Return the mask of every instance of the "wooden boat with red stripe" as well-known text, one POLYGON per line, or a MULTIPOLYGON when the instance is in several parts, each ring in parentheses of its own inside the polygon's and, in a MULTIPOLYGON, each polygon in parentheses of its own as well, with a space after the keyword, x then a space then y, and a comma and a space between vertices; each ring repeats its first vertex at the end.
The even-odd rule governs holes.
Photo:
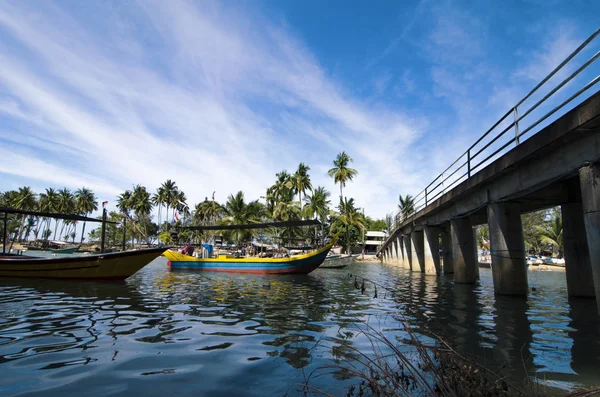
POLYGON ((42 258, 27 256, 0 255, 0 277, 37 278, 62 279, 124 280, 134 274, 162 254, 166 248, 151 248, 123 252, 86 255, 71 257, 42 258))
POLYGON ((258 274, 308 274, 320 266, 337 239, 337 235, 331 242, 324 247, 311 253, 285 258, 261 258, 253 257, 233 258, 222 255, 216 258, 197 258, 179 253, 171 250, 165 251, 164 255, 169 261, 169 265, 172 270, 195 270, 215 272, 247 273, 258 274))

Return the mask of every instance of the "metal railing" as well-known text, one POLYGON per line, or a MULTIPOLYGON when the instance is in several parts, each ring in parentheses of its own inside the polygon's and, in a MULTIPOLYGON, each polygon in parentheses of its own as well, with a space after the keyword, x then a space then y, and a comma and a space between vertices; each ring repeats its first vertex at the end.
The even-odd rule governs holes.
POLYGON ((535 95, 546 83, 566 66, 600 34, 600 27, 515 105, 510 109, 474 143, 428 185, 414 197, 414 211, 408 216, 402 216, 401 210, 396 213, 390 236, 401 226, 421 210, 459 184, 467 180, 478 171, 510 150, 508 147, 513 144, 519 145, 523 136, 529 133, 533 135, 543 128, 542 124, 567 105, 587 91, 600 81, 600 74, 595 77, 582 87, 577 90, 557 105, 523 128, 524 121, 528 116, 532 116, 536 110, 540 111, 542 104, 548 104, 550 98, 556 99, 557 93, 583 71, 600 58, 599 50, 527 109, 523 109, 525 103, 535 95), (514 130, 514 135, 505 141, 500 141, 508 132, 514 130), (491 134, 498 129, 502 130, 494 135, 491 134))

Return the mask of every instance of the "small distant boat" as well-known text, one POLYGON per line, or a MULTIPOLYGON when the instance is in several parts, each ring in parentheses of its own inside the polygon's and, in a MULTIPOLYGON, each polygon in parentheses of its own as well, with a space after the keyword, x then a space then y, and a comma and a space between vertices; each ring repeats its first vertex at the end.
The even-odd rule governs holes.
POLYGON ((71 254, 76 252, 79 250, 80 246, 75 246, 73 247, 68 247, 62 248, 50 249, 50 252, 54 253, 65 254, 71 254))
POLYGON ((322 269, 342 269, 353 263, 356 259, 357 255, 348 255, 344 256, 337 254, 334 254, 327 256, 323 263, 319 268, 322 269))

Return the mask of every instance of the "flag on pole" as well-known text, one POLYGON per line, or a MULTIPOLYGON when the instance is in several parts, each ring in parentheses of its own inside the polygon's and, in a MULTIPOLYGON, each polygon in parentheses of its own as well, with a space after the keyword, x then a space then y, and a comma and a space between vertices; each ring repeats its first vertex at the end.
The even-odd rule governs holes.
POLYGON ((108 201, 104 201, 103 203, 102 201, 102 207, 105 207, 108 203, 108 201))
POLYGON ((174 218, 173 222, 175 223, 175 222, 179 221, 178 213, 179 212, 175 211, 174 218))

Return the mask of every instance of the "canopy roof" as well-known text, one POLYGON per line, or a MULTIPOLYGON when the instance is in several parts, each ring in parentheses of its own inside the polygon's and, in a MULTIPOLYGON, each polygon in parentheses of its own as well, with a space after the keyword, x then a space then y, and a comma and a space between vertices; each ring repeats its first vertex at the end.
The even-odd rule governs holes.
POLYGON ((248 224, 240 225, 222 225, 200 226, 179 227, 179 229, 190 230, 195 230, 199 231, 206 230, 238 230, 255 229, 268 228, 275 227, 273 228, 288 227, 306 226, 313 225, 320 225, 321 223, 317 220, 298 220, 294 221, 273 222, 265 223, 248 224))
MULTIPOLYGON (((33 211, 21 210, 12 208, 4 207, 0 207, 0 213, 12 214, 32 216, 38 216, 59 219, 76 221, 95 222, 102 222, 102 219, 88 217, 72 214, 66 214, 52 213, 37 211, 33 211)), ((115 224, 115 222, 107 221, 105 222, 115 224)))

